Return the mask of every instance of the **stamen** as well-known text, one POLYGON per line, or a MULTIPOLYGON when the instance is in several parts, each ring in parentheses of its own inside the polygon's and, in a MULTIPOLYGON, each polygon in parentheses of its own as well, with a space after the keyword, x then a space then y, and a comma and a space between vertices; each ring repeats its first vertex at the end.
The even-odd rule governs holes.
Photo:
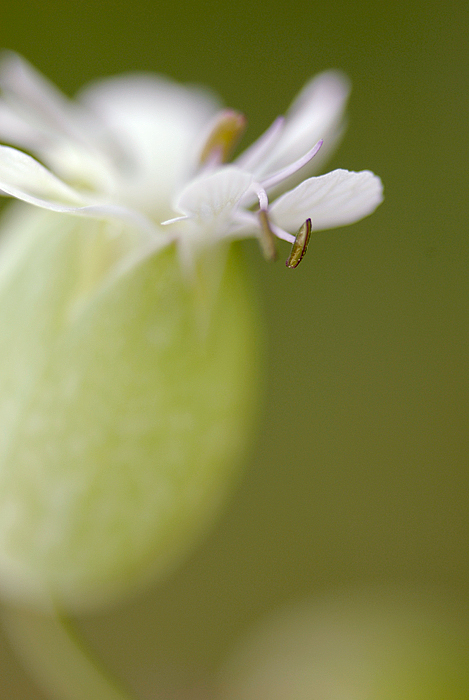
POLYGON ((173 224, 184 220, 188 220, 189 218, 186 214, 182 216, 176 217, 168 220, 162 221, 160 225, 164 226, 173 224))
POLYGON ((217 117, 203 148, 199 160, 201 165, 213 164, 218 165, 228 161, 234 149, 245 130, 247 121, 244 115, 233 110, 223 110, 217 117))
POLYGON ((289 177, 307 164, 317 153, 323 144, 323 140, 321 140, 316 143, 314 147, 307 152, 306 154, 296 161, 288 166, 278 171, 269 177, 262 181, 262 185, 266 190, 273 187, 289 177))
POLYGON ((312 224, 311 219, 307 219, 305 223, 300 228, 292 247, 290 255, 286 262, 286 266, 290 268, 296 268, 299 264, 305 255, 310 238, 312 229, 312 224))
POLYGON ((271 230, 278 239, 284 240, 291 244, 295 243, 296 236, 291 234, 275 224, 272 220, 269 219, 269 224, 271 230))
POLYGON ((261 225, 260 230, 261 230, 260 245, 265 259, 269 261, 275 261, 277 257, 277 254, 274 234, 271 229, 266 209, 260 209, 258 213, 259 219, 261 225))

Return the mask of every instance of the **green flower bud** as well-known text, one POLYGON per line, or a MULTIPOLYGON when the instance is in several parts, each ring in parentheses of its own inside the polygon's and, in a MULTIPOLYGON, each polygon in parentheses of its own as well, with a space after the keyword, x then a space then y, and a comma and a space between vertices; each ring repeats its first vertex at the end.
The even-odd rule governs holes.
POLYGON ((61 215, 18 204, 5 223, 0 261, 0 425, 0 588, 15 601, 43 606, 58 605, 74 610, 95 606, 130 592, 170 568, 204 530, 230 486, 252 421, 255 391, 258 318, 236 252, 221 245, 200 256, 192 281, 183 276, 174 246, 132 260, 133 251, 138 251, 131 229, 122 225, 120 232, 108 223, 61 215))

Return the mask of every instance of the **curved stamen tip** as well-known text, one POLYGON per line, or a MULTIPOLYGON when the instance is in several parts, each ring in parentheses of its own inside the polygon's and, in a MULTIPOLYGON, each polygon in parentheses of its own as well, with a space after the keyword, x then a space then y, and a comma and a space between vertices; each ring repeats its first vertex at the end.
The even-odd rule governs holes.
POLYGON ((244 132, 247 122, 246 117, 241 113, 228 109, 222 111, 216 116, 215 121, 202 149, 199 160, 201 165, 214 162, 219 164, 227 162, 231 156, 233 151, 244 132))
POLYGON ((286 266, 293 269, 297 267, 305 255, 310 239, 312 228, 312 223, 311 219, 307 219, 303 225, 300 228, 292 247, 290 255, 286 262, 286 266))
POLYGON ((263 187, 267 190, 275 186, 294 174, 308 163, 318 152, 323 144, 323 140, 319 140, 309 151, 296 161, 276 172, 265 179, 261 183, 263 187))

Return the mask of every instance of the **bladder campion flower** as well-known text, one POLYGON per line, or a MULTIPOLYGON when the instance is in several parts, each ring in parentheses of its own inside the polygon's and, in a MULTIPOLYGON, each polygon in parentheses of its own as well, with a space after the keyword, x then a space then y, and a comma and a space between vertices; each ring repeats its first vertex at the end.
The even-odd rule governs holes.
POLYGON ((20 57, 7 53, 0 66, 0 141, 0 188, 1 193, 21 201, 5 213, 0 253, 0 398, 0 585, 8 596, 44 606, 59 604, 71 608, 93 606, 131 591, 172 564, 208 523, 229 486, 251 422, 256 370, 258 320, 233 240, 256 236, 267 258, 276 257, 276 238, 293 244, 287 265, 295 268, 304 255, 312 231, 349 224, 371 213, 382 200, 382 183, 373 173, 338 170, 316 177, 311 176, 341 135, 348 83, 342 75, 328 71, 308 83, 286 117, 277 119, 260 139, 232 162, 227 162, 246 124, 243 115, 221 108, 210 93, 151 75, 116 77, 92 84, 71 103, 20 57))

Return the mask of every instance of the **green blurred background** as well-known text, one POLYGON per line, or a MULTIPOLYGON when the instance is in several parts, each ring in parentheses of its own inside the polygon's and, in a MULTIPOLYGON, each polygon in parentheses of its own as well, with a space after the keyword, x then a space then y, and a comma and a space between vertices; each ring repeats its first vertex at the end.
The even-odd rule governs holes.
MULTIPOLYGON (((265 264, 253 243, 245 247, 266 316, 269 340, 265 412, 242 482, 210 536, 172 578, 139 598, 106 613, 78 621, 86 637, 102 657, 148 699, 167 688, 170 698, 185 697, 181 689, 203 685, 250 624, 282 603, 349 585, 387 582, 441 587, 449 597, 465 597, 469 589, 468 444, 468 201, 469 13, 466 3, 333 1, 326 3, 246 0, 192 3, 185 0, 160 3, 145 0, 74 3, 55 0, 3 2, 0 27, 0 45, 20 52, 69 94, 94 77, 139 69, 161 72, 181 81, 208 84, 227 104, 249 115, 246 144, 258 136, 287 106, 310 75, 331 67, 343 69, 353 80, 348 133, 329 168, 371 169, 384 179, 386 201, 374 215, 353 227, 317 234, 300 269, 265 264)), ((43 697, 2 642, 0 652, 2 696, 35 700, 43 697)))

